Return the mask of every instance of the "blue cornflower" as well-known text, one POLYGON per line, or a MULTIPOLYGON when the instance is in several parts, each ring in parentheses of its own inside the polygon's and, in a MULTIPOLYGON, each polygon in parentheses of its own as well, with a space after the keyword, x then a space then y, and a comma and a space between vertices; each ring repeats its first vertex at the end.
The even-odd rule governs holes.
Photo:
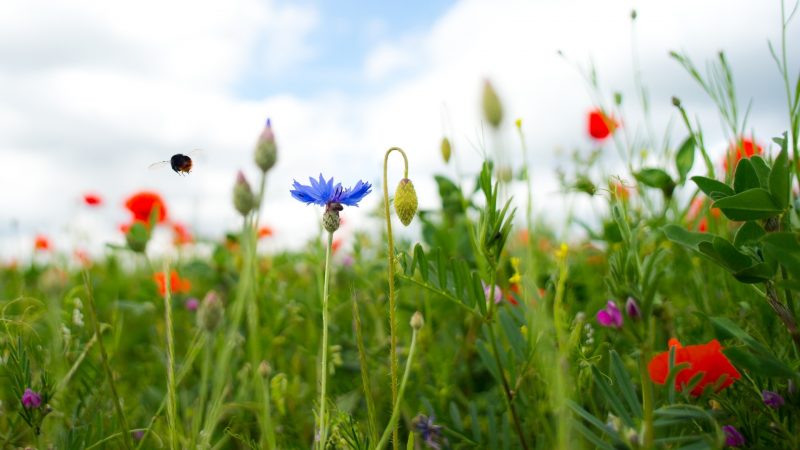
POLYGON ((329 208, 334 204, 353 206, 358 206, 358 204, 365 196, 371 192, 371 183, 360 181, 352 188, 343 188, 340 182, 334 185, 333 178, 326 181, 320 173, 319 180, 309 177, 310 182, 310 186, 300 184, 295 180, 293 184, 294 189, 290 191, 293 198, 308 204, 315 204, 329 208))
POLYGON ((419 435, 426 447, 436 450, 440 450, 443 442, 448 441, 443 437, 442 426, 433 424, 436 417, 432 416, 429 417, 419 413, 412 422, 414 429, 419 435))

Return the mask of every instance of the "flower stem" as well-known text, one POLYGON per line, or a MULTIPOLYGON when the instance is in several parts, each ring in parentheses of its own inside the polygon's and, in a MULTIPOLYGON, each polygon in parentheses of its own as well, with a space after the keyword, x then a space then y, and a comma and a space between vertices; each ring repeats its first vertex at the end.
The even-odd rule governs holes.
POLYGON ((327 436, 326 397, 327 378, 328 372, 327 364, 328 342, 328 306, 331 252, 332 252, 333 232, 328 232, 328 238, 326 247, 325 270, 324 274, 322 308, 322 316, 323 324, 320 375, 320 392, 318 425, 319 439, 317 447, 322 450, 324 450, 327 436))
MULTIPOLYGON (((390 433, 396 434, 400 408, 400 403, 403 396, 413 360, 416 343, 416 339, 418 331, 417 329, 412 329, 412 335, 409 353, 401 383, 399 389, 399 395, 397 401, 395 402, 390 420, 385 429, 380 440, 376 445, 375 450, 380 450, 387 444, 390 433)), ((400 445, 397 437, 393 438, 394 445, 400 445)))
MULTIPOLYGON (((643 409, 643 425, 644 431, 642 448, 653 448, 654 444, 654 408, 653 389, 647 367, 647 362, 649 358, 649 351, 650 341, 649 339, 640 347, 639 364, 639 369, 642 385, 643 409)), ((649 330, 653 330, 652 321, 649 330)), ((653 334, 648 332, 648 336, 653 334)))
POLYGON ((174 450, 178 447, 178 431, 177 408, 175 375, 174 370, 174 353, 173 328, 171 311, 170 280, 168 263, 165 261, 163 268, 163 272, 165 275, 165 292, 163 298, 164 299, 167 352, 167 391, 168 395, 167 412, 168 425, 170 433, 170 448, 174 450))
MULTIPOLYGON (((408 177, 408 159, 404 151, 398 147, 392 147, 385 152, 383 171, 383 181, 384 209, 387 229, 388 259, 389 307, 390 337, 390 365, 392 400, 393 404, 397 403, 398 397, 398 386, 397 382, 398 370, 398 364, 396 351, 397 341, 396 307, 394 287, 395 260, 394 249, 394 245, 391 222, 388 189, 388 177, 387 173, 388 165, 388 157, 392 151, 396 151, 400 152, 404 160, 404 178, 408 177)), ((393 449, 399 450, 398 433, 396 426, 393 432, 393 449)))
POLYGON ((123 428, 122 437, 125 448, 130 449, 134 447, 131 435, 129 431, 130 429, 119 398, 114 381, 113 374, 110 367, 107 354, 101 335, 100 325, 99 325, 93 293, 90 282, 88 271, 84 271, 83 276, 92 321, 95 334, 101 355, 101 361, 105 370, 108 380, 118 418, 123 428))
POLYGON ((368 416, 368 428, 370 440, 373 442, 378 442, 377 416, 375 409, 366 357, 366 351, 364 345, 361 322, 357 298, 353 294, 353 318, 355 327, 357 349, 359 354, 359 362, 368 416))

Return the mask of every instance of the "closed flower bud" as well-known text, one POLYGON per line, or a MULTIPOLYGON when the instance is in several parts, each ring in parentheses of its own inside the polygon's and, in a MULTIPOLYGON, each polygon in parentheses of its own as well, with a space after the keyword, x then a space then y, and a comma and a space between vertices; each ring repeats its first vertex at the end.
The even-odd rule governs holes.
POLYGON ((407 226, 411 223, 418 207, 418 199, 412 182, 408 179, 404 177, 399 183, 394 195, 394 204, 396 212, 402 223, 407 226))
POLYGON ((258 371, 259 375, 264 378, 269 378, 272 372, 272 368, 268 362, 262 360, 260 364, 259 363, 258 371))
POLYGON ((636 301, 633 297, 628 297, 625 306, 625 310, 629 318, 634 319, 632 320, 637 320, 641 319, 642 314, 641 310, 636 301))
POLYGON ((248 182, 245 178, 243 173, 239 170, 233 192, 233 200, 235 208, 238 212, 244 216, 245 216, 251 212, 255 206, 255 197, 248 182))
POLYGON ((490 82, 487 79, 484 84, 483 99, 483 110, 485 118, 493 127, 497 128, 501 124, 503 117, 503 109, 499 98, 496 92, 490 82))
POLYGON ((150 238, 150 232, 147 227, 143 222, 135 221, 130 227, 125 235, 127 245, 133 252, 144 253, 150 238))
POLYGON ((336 203, 332 203, 327 206, 325 211, 323 215, 323 225, 326 231, 332 233, 339 229, 340 223, 339 211, 343 208, 341 204, 336 203))
POLYGON ((681 101, 678 97, 674 96, 671 99, 673 105, 676 107, 680 108, 681 106, 681 101))
POLYGON ((268 119, 265 127, 258 139, 256 146, 254 157, 256 165, 265 173, 275 165, 277 158, 277 147, 271 125, 271 121, 268 119))
POLYGON ((197 325, 210 333, 217 329, 223 319, 224 313, 224 307, 218 294, 213 290, 208 292, 202 301, 197 314, 197 325))
POLYGON ((422 312, 416 311, 412 316, 410 322, 411 327, 415 330, 420 330, 424 325, 424 319, 421 313, 422 312))
POLYGON ((450 159, 452 151, 451 144, 448 138, 444 137, 442 140, 441 145, 441 151, 442 157, 445 163, 448 163, 450 159))

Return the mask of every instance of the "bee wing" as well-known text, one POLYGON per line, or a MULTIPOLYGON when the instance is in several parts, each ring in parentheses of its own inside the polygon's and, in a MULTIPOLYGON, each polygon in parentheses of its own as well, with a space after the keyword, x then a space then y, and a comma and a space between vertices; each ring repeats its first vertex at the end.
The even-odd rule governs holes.
POLYGON ((208 155, 207 154, 207 153, 204 149, 196 148, 185 154, 194 160, 198 160, 202 161, 206 159, 208 155))
POLYGON ((149 165, 148 168, 150 170, 156 170, 161 169, 168 166, 170 163, 170 161, 161 161, 149 165))

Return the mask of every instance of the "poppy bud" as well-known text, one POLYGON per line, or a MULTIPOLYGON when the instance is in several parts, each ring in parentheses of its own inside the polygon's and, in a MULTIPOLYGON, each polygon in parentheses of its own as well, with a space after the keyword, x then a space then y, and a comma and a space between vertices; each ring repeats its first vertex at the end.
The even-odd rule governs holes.
POLYGON ((239 213, 245 216, 251 212, 255 206, 255 198, 250 186, 244 176, 243 172, 239 170, 233 192, 233 200, 235 208, 239 213))
POLYGON ((678 97, 674 96, 671 99, 673 106, 680 108, 681 106, 681 101, 678 97))
POLYGON ((450 140, 446 137, 445 136, 442 140, 441 145, 441 152, 443 159, 446 164, 449 162, 451 155, 452 150, 450 140))
POLYGON ((202 301, 197 313, 197 325, 210 333, 217 329, 223 319, 224 313, 224 307, 218 294, 213 290, 208 292, 202 301))
POLYGON ((493 127, 497 128, 501 124, 503 117, 503 109, 499 98, 496 92, 490 82, 487 79, 484 84, 483 99, 483 110, 485 118, 493 127))
POLYGON ((263 361, 263 359, 259 365, 258 370, 259 375, 263 377, 263 378, 267 378, 271 375, 272 371, 272 369, 269 363, 265 361, 263 361))
POLYGON ((139 221, 134 221, 125 235, 127 246, 133 251, 139 253, 144 253, 150 238, 150 232, 145 224, 139 221))
POLYGON ((271 125, 271 121, 268 119, 265 127, 258 139, 256 146, 254 157, 256 165, 264 172, 266 172, 273 167, 277 159, 277 147, 271 125))
POLYGON ((418 207, 418 199, 412 182, 408 179, 404 177, 399 183, 395 192, 394 203, 396 212, 402 223, 407 226, 411 223, 418 207))
POLYGON ((336 203, 332 203, 327 207, 323 215, 323 225, 326 231, 332 233, 339 229, 340 221, 339 212, 342 208, 341 204, 336 203))
POLYGON ((416 311, 412 316, 410 322, 411 327, 415 330, 420 330, 424 325, 424 319, 421 313, 422 312, 416 311))

